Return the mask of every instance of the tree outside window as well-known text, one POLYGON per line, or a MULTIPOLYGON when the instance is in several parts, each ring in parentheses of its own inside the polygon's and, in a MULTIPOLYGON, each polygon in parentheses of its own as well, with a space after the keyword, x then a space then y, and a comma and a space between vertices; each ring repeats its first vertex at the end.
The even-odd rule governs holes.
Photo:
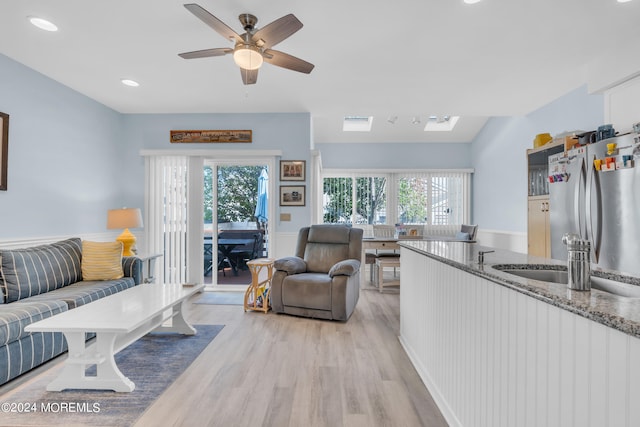
MULTIPOLYGON (((239 222, 255 220, 254 216, 257 202, 258 188, 258 179, 264 166, 218 166, 217 171, 218 188, 217 201, 217 222, 239 222)), ((206 166, 204 170, 204 216, 205 222, 212 222, 213 216, 213 168, 206 166)))

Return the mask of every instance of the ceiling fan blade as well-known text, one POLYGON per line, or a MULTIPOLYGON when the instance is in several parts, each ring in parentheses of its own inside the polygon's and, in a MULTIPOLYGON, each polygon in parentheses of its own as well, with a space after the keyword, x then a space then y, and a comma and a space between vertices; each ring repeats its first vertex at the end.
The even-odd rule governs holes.
POLYGON ((269 48, 284 40, 302 28, 303 24, 292 14, 289 14, 274 21, 255 32, 252 38, 254 41, 263 40, 264 43, 263 48, 269 48))
POLYGON ((192 13, 206 24, 212 28, 221 35, 226 38, 230 40, 237 41, 242 41, 239 35, 232 29, 223 22, 216 17, 200 6, 196 4, 184 4, 184 7, 192 13))
POLYGON ((263 57, 265 62, 291 70, 308 74, 314 69, 314 65, 301 59, 282 52, 270 49, 264 51, 263 57))
POLYGON ((247 85, 254 84, 257 82, 258 70, 260 69, 250 70, 240 68, 242 79, 244 84, 247 85))
POLYGON ((214 48, 212 49, 208 49, 188 52, 177 54, 181 57, 185 59, 191 59, 211 57, 220 56, 233 52, 233 49, 227 48, 214 48))

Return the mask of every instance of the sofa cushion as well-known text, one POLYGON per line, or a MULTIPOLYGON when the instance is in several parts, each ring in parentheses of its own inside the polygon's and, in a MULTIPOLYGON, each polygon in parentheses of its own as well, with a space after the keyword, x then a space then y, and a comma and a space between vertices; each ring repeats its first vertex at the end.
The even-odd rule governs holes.
POLYGON ((81 280, 81 241, 78 237, 58 242, 24 249, 0 250, 0 287, 2 287, 6 304, 59 288, 81 280))
POLYGON ((337 263, 331 268, 328 274, 331 277, 342 275, 347 276, 351 276, 360 270, 360 261, 358 260, 350 259, 348 260, 344 260, 337 263))
POLYGON ((284 280, 282 286, 282 301, 285 306, 302 307, 321 310, 331 310, 332 304, 331 291, 333 290, 331 285, 332 281, 331 277, 326 274, 316 273, 304 273, 287 276, 284 280))
POLYGON ((340 261, 348 259, 349 255, 349 244, 343 244, 321 243, 309 242, 305 248, 304 259, 307 264, 307 271, 309 272, 328 273, 333 266, 340 261))
POLYGON ((32 297, 27 301, 45 301, 58 300, 66 303, 69 309, 75 308, 135 286, 134 278, 129 277, 125 277, 120 279, 109 281, 83 281, 43 294, 32 297))
POLYGON ((94 242, 86 240, 82 242, 82 258, 81 267, 83 280, 95 281, 98 280, 110 280, 119 279, 124 276, 122 262, 123 245, 120 241, 108 242, 94 242))
POLYGON ((63 301, 55 300, 50 301, 28 302, 19 302, 0 306, 0 345, 4 345, 17 340, 28 334, 24 331, 24 327, 35 322, 52 316, 53 315, 67 311, 67 305, 63 301))
POLYGON ((455 240, 462 240, 467 241, 465 240, 470 240, 470 236, 469 233, 459 231, 461 232, 457 232, 455 236, 455 240))
POLYGON ((307 266, 306 262, 302 259, 297 257, 292 256, 290 257, 286 257, 279 259, 274 262, 274 268, 277 270, 286 271, 288 275, 302 273, 307 271, 307 266))
POLYGON ((1 348, 0 355, 0 384, 3 384, 16 377, 51 359, 67 350, 67 343, 62 333, 58 332, 35 332, 27 334, 18 340, 13 341, 1 348))

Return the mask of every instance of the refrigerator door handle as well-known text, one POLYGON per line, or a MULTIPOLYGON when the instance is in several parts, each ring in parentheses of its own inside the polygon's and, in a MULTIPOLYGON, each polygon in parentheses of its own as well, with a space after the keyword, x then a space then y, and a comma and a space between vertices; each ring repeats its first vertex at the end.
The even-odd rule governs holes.
POLYGON ((582 159, 580 161, 579 171, 578 175, 575 180, 574 193, 574 219, 577 231, 581 238, 587 237, 583 234, 587 231, 582 227, 581 214, 580 198, 581 190, 581 186, 585 184, 586 180, 585 161, 586 160, 582 159))
POLYGON ((602 202, 601 191, 599 177, 595 169, 593 162, 592 160, 589 167, 588 165, 587 182, 585 201, 587 235, 587 239, 591 241, 592 245, 592 250, 591 252, 595 262, 598 263, 599 257, 601 240, 602 202), (593 227, 592 208, 592 197, 595 197, 597 220, 596 228, 593 227))

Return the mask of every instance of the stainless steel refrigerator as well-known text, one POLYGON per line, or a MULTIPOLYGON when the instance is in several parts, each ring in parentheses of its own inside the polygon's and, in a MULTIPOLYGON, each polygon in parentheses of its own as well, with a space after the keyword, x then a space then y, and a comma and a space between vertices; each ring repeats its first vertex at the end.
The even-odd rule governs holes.
POLYGON ((589 240, 592 245, 592 262, 603 268, 616 270, 640 276, 640 143, 640 134, 630 134, 607 139, 570 150, 565 154, 554 155, 549 158, 549 179, 551 242, 551 258, 562 260, 567 260, 567 251, 562 242, 562 235, 568 232, 575 233, 589 240), (607 144, 616 143, 616 150, 608 154, 607 144), (601 161, 600 170, 597 170, 595 159, 601 161), (607 169, 607 158, 612 159, 607 169))

